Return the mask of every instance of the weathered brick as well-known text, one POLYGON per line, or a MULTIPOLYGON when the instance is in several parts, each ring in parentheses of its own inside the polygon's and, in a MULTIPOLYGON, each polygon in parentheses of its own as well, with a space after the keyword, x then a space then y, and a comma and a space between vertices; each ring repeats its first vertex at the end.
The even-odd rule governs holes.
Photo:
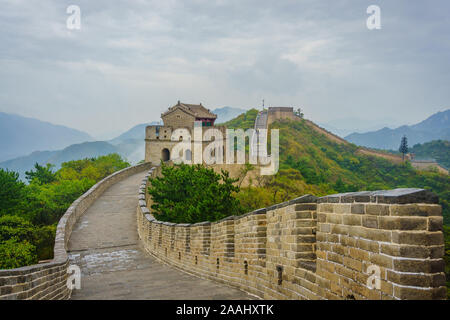
POLYGON ((430 259, 425 260, 421 260, 399 259, 395 259, 393 264, 394 270, 403 272, 426 273, 434 273, 443 272, 445 267, 445 263, 443 259, 429 260, 430 259))
POLYGON ((324 223, 319 223, 318 226, 318 230, 321 232, 329 233, 331 231, 330 224, 324 223))
POLYGON ((422 273, 421 274, 417 273, 399 273, 388 269, 387 274, 387 280, 391 282, 405 286, 409 286, 424 287, 424 288, 431 287, 439 287, 445 285, 445 273, 428 274, 422 273))
POLYGON ((352 207, 352 205, 350 204, 335 204, 333 205, 334 211, 332 212, 337 213, 351 213, 352 207))
POLYGON ((379 229, 398 230, 426 230, 427 228, 428 222, 426 217, 407 217, 401 216, 403 217, 379 217, 379 229))
POLYGON ((392 268, 393 266, 393 258, 389 256, 383 255, 381 254, 371 253, 369 259, 370 262, 376 265, 381 266, 387 268, 392 268))
POLYGON ((361 226, 362 224, 362 217, 361 215, 351 214, 343 214, 342 217, 342 223, 346 225, 357 226, 361 226))
POLYGON ((422 245, 426 246, 433 245, 438 245, 442 244, 444 240, 442 232, 437 232, 415 231, 392 231, 392 242, 402 244, 422 245))
POLYGON ((424 204, 426 205, 418 204, 405 204, 403 205, 394 205, 390 206, 390 215, 393 216, 425 216, 423 217, 430 216, 442 216, 442 208, 438 205, 432 205, 424 204))
POLYGON ((302 204, 296 204, 295 207, 295 211, 315 211, 317 208, 317 204, 313 203, 306 203, 302 204))
POLYGON ((362 265, 361 261, 347 257, 344 257, 343 260, 343 264, 348 267, 357 271, 362 272, 362 265))
POLYGON ((367 228, 366 231, 366 235, 367 239, 372 240, 378 241, 389 242, 391 241, 391 231, 382 230, 378 229, 373 229, 367 228))
POLYGON ((409 287, 403 287, 394 285, 394 296, 399 299, 416 300, 422 300, 441 299, 445 299, 446 295, 446 287, 435 288, 431 289, 421 289, 409 287))
POLYGON ((389 205, 379 204, 366 204, 365 207, 365 213, 371 215, 385 216, 389 215, 390 211, 389 209, 389 205))
POLYGON ((319 213, 318 211, 317 216, 317 222, 321 223, 322 221, 323 223, 326 222, 327 216, 327 214, 323 213, 319 213))
POLYGON ((429 217, 428 220, 428 231, 442 231, 443 229, 443 217, 429 217))
POLYGON ((363 204, 352 204, 351 207, 351 213, 354 214, 364 214, 365 212, 365 205, 363 204))
POLYGON ((430 251, 428 247, 415 245, 406 245, 390 244, 386 244, 382 243, 380 246, 380 252, 388 255, 397 257, 414 258, 422 258, 424 259, 430 257, 430 251))
POLYGON ((356 242, 356 246, 361 249, 372 252, 377 253, 379 252, 379 246, 380 246, 378 242, 376 242, 368 240, 361 239, 357 239, 356 242))
POLYGON ((336 224, 342 224, 342 215, 332 214, 328 214, 327 217, 327 223, 336 224))
POLYGON ((367 252, 367 251, 355 248, 349 248, 349 253, 350 257, 351 257, 358 260, 362 261, 363 260, 368 260, 369 258, 369 252, 367 252))
POLYGON ((332 213, 334 209, 333 204, 325 203, 319 203, 317 207, 317 212, 332 213))
POLYGON ((327 254, 327 258, 330 262, 331 261, 341 264, 343 263, 343 256, 332 252, 328 252, 327 254))
POLYGON ((347 235, 348 233, 348 226, 342 225, 331 225, 331 233, 336 234, 340 234, 347 235))
POLYGON ((365 215, 366 216, 362 216, 362 224, 364 227, 371 228, 378 228, 378 221, 377 216, 365 215))

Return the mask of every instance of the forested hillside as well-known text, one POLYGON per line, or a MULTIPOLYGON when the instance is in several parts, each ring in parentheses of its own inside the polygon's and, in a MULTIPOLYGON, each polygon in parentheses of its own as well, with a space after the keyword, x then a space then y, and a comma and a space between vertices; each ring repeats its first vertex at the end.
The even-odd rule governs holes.
MULTIPOLYGON (((450 223, 450 176, 433 172, 417 171, 407 162, 403 164, 395 164, 387 160, 377 157, 361 155, 356 152, 358 147, 352 144, 338 144, 332 141, 325 136, 315 131, 302 120, 297 121, 284 120, 272 123, 271 128, 278 128, 280 132, 280 169, 277 175, 264 177, 253 183, 254 187, 242 189, 239 196, 249 210, 287 200, 306 193, 310 193, 320 196, 328 194, 353 191, 389 189, 406 187, 423 188, 429 189, 438 194, 443 208, 446 223, 450 223)), ((226 123, 229 128, 251 128, 258 110, 253 109, 226 123)))
POLYGON ((429 142, 422 144, 416 144, 408 151, 415 154, 415 159, 419 160, 422 159, 428 160, 429 159, 433 159, 441 165, 449 169, 450 169, 450 141, 442 140, 437 140, 429 142))

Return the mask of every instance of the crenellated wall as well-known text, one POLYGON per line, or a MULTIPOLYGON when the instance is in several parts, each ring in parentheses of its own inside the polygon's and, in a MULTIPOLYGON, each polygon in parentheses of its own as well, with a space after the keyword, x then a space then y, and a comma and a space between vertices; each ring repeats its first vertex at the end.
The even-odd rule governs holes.
POLYGON ((146 191, 149 177, 160 175, 160 167, 153 167, 142 182, 139 191, 140 202, 137 208, 138 232, 148 252, 159 259, 191 273, 231 285, 266 299, 445 299, 446 295, 444 268, 444 242, 442 230, 442 210, 435 195, 423 189, 398 189, 386 191, 364 192, 341 194, 318 198, 309 195, 240 216, 231 216, 214 223, 176 224, 158 221, 150 212, 151 200, 146 191))
POLYGON ((109 187, 119 181, 136 173, 142 172, 149 169, 151 165, 148 162, 118 171, 100 181, 92 187, 80 197, 72 203, 58 223, 56 233, 54 251, 54 257, 50 262, 23 267, 14 269, 0 270, 0 300, 33 299, 68 299, 72 291, 68 289, 67 282, 68 275, 67 272, 69 264, 67 250, 67 246, 73 227, 79 218, 94 201, 109 187))

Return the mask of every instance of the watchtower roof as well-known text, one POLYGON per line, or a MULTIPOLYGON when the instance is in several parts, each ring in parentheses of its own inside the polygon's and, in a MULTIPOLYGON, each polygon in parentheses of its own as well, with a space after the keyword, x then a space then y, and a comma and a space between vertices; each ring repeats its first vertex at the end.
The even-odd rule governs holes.
POLYGON ((175 105, 169 108, 166 112, 162 113, 162 117, 178 109, 181 109, 187 113, 197 118, 212 119, 216 119, 217 115, 211 112, 210 111, 210 110, 205 108, 201 103, 197 105, 195 104, 189 104, 179 102, 175 105))

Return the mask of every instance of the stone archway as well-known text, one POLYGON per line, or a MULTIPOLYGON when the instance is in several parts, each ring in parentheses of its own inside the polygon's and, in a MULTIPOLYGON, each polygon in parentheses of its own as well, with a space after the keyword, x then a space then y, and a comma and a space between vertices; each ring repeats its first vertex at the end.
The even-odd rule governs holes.
POLYGON ((170 160, 170 151, 166 148, 164 148, 161 153, 161 157, 163 161, 167 161, 170 160))

